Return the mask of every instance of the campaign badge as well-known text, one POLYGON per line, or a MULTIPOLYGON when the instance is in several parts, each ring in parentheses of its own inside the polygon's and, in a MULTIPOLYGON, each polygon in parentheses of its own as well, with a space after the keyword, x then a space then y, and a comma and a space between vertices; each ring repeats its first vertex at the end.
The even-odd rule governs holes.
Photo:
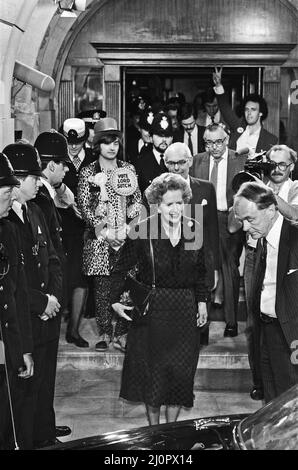
POLYGON ((136 190, 138 184, 136 174, 129 168, 122 167, 124 168, 118 168, 114 170, 111 176, 110 183, 112 187, 116 193, 122 196, 129 196, 133 194, 136 190))

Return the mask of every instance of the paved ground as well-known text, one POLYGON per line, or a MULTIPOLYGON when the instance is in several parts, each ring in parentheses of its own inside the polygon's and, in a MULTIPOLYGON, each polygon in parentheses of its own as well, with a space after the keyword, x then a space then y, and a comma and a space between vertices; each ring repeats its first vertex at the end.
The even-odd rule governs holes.
MULTIPOLYGON (((65 324, 62 325, 61 341, 60 341, 55 404, 57 424, 68 425, 72 428, 72 435, 60 439, 64 441, 122 429, 129 429, 140 426, 146 426, 145 410, 143 404, 131 404, 119 398, 119 394, 123 356, 111 346, 107 353, 99 353, 94 350, 94 346, 97 339, 94 319, 89 320, 84 319, 81 331, 83 337, 90 342, 90 348, 82 349, 66 344, 64 338, 65 324)), ((250 373, 248 367, 244 329, 244 323, 239 324, 239 336, 235 338, 223 338, 224 323, 220 322, 211 322, 209 345, 203 348, 200 359, 195 384, 195 400, 194 407, 190 410, 183 410, 179 419, 189 419, 193 417, 199 417, 232 413, 250 413, 258 409, 263 404, 251 400, 248 393, 250 385, 250 373)))

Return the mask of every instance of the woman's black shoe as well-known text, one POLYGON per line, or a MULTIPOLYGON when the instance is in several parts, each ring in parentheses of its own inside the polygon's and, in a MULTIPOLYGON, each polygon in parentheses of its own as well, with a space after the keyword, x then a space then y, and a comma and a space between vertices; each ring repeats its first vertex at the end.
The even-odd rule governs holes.
POLYGON ((67 343, 71 343, 77 346, 78 347, 85 348, 89 347, 89 343, 85 340, 79 335, 76 337, 72 336, 71 334, 67 332, 66 335, 66 341, 67 343))

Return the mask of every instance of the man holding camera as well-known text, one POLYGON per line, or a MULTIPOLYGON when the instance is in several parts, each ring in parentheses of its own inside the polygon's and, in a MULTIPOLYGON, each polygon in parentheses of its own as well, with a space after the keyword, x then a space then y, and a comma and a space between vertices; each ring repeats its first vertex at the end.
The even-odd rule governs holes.
MULTIPOLYGON (((290 176, 297 160, 297 153, 286 145, 274 145, 267 153, 267 163, 272 165, 268 175, 264 178, 267 180, 267 186, 273 190, 277 203, 277 207, 280 214, 292 225, 298 225, 298 181, 292 181, 290 176)), ((257 241, 248 235, 246 246, 244 273, 247 313, 247 325, 246 332, 248 348, 248 355, 253 381, 253 387, 250 393, 252 399, 256 400, 260 400, 264 398, 260 360, 261 355, 260 348, 260 321, 253 308, 253 301, 255 294, 252 283, 253 281, 256 258, 256 251, 257 241)), ((233 209, 229 217, 229 229, 232 233, 242 227, 242 223, 235 219, 233 209)), ((255 181, 264 186, 266 184, 255 176, 255 181)))
POLYGON ((228 149, 229 138, 229 134, 225 126, 221 123, 214 123, 207 127, 204 134, 204 139, 206 148, 206 152, 194 156, 193 162, 193 166, 190 170, 190 175, 194 177, 212 182, 215 188, 217 205, 217 212, 219 228, 221 268, 219 271, 219 279, 215 291, 214 304, 223 304, 225 320, 227 324, 224 332, 224 336, 233 337, 238 335, 237 319, 240 279, 239 268, 239 260, 243 246, 243 232, 231 233, 228 230, 228 221, 229 209, 233 204, 233 198, 234 192, 232 187, 232 183, 234 176, 244 169, 244 165, 247 158, 247 155, 238 155, 232 150, 228 149))

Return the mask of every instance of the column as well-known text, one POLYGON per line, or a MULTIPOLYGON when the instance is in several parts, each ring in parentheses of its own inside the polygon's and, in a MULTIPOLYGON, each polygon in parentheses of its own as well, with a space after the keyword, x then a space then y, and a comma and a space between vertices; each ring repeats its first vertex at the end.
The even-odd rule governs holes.
POLYGON ((104 71, 104 87, 105 107, 106 113, 107 111, 107 116, 112 117, 117 120, 119 128, 121 128, 121 94, 120 71, 120 65, 113 65, 105 64, 104 71))
POLYGON ((263 87, 263 96, 267 102, 268 108, 268 116, 264 123, 264 128, 279 138, 280 114, 280 66, 264 66, 263 87))

